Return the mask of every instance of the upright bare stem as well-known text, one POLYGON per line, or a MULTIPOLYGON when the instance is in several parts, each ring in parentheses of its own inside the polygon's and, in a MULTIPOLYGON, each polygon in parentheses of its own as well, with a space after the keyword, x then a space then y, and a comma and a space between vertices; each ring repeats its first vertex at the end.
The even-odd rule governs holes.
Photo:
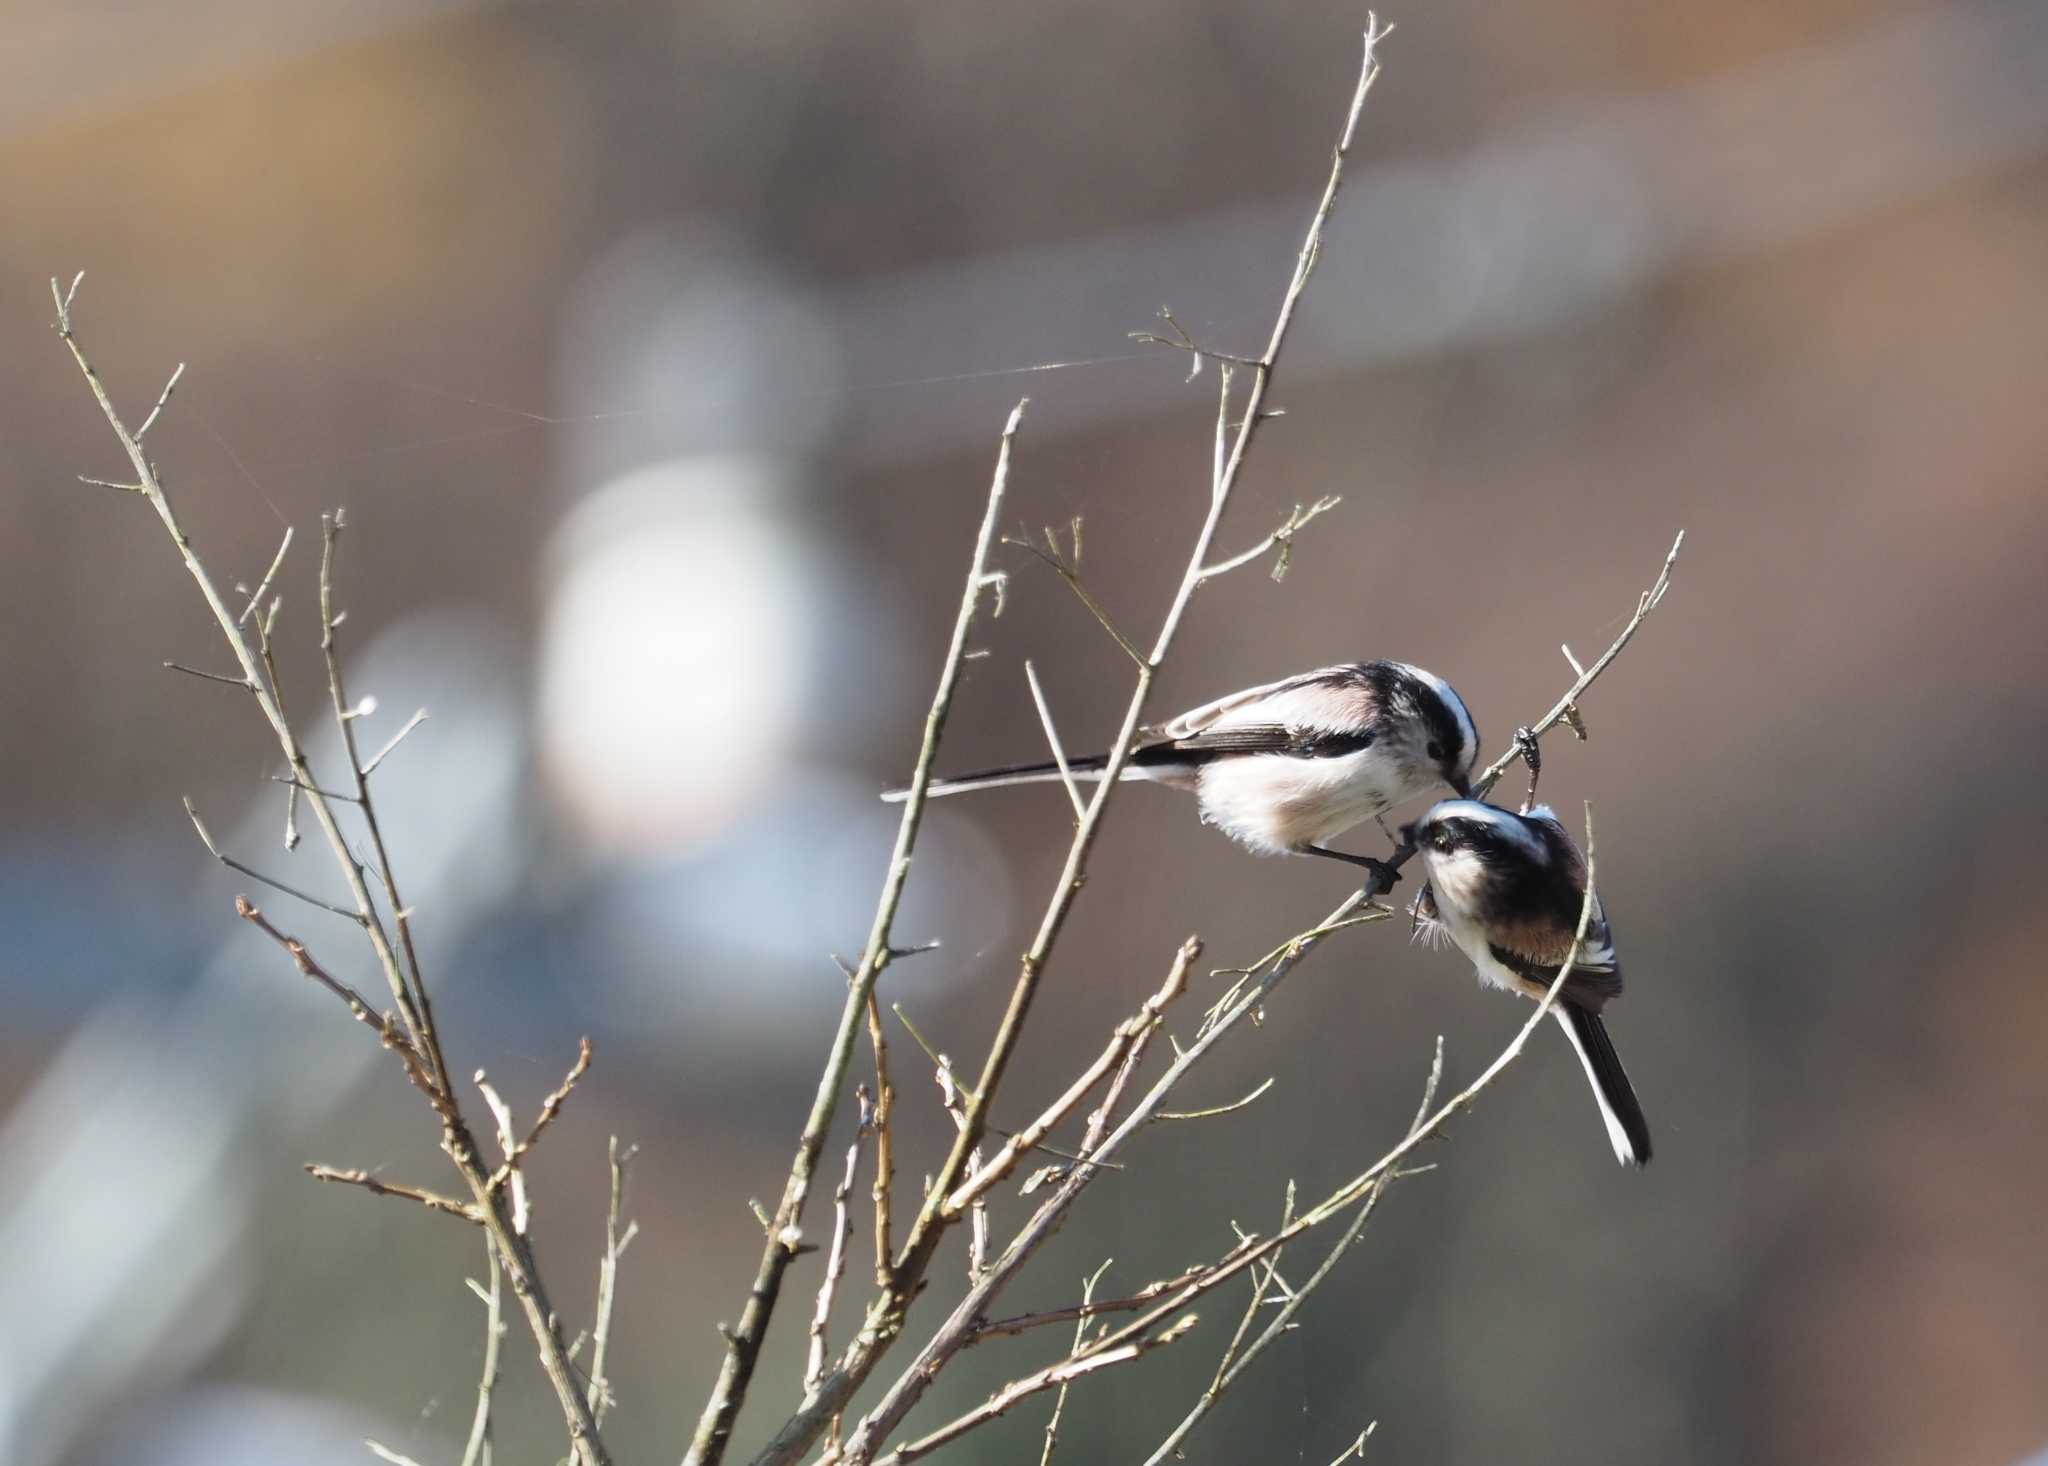
POLYGON ((715 1466, 724 1455, 787 1271, 801 1244, 800 1222, 817 1163, 836 1110, 857 1031, 876 980, 892 956, 892 925, 908 878, 936 756, 982 596, 991 583, 987 562, 1008 480, 1014 440, 1026 402, 1020 401, 1004 426, 984 517, 975 543, 951 641, 933 699, 890 862, 866 946, 852 979, 803 1132, 738 1327, 728 1335, 726 1356, 685 1458, 685 1466, 715 1466))

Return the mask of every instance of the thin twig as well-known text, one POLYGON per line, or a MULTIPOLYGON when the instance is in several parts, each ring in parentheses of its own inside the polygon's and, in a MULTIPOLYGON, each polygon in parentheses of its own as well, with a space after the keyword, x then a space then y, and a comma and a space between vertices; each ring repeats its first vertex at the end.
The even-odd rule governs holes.
MULTIPOLYGON (((1243 1326, 1222 1359, 1211 1383, 1188 1413, 1146 1461, 1147 1466, 1178 1458, 1180 1445, 1262 1351, 1291 1327, 1292 1320, 1305 1301, 1325 1280, 1362 1231, 1395 1173, 1389 1169, 1379 1174, 1354 1219, 1315 1271, 1287 1298, 1271 1322, 1240 1356, 1237 1349, 1243 1335, 1243 1326)), ((1423 1095, 1408 1132, 1412 1137, 1427 1118, 1442 1076, 1444 1046, 1439 1035, 1423 1095)), ((1255 1285, 1255 1304, 1260 1295, 1255 1285)))
POLYGON ((277 929, 246 896, 237 896, 235 906, 237 914, 265 933, 284 950, 301 973, 321 985, 347 1006, 352 1016, 377 1034, 383 1046, 393 1051, 404 1065, 409 1079, 439 1108, 440 1095, 412 1043, 391 1014, 377 1013, 357 990, 331 975, 314 959, 302 941, 277 929))
POLYGON ((1171 1290, 1182 1287, 1205 1272, 1209 1263, 1193 1265, 1176 1276, 1154 1281, 1130 1296, 1098 1302, 1084 1298, 1081 1304, 1023 1314, 979 1324, 969 1336, 967 1344, 974 1345, 996 1337, 1017 1335, 1054 1324, 1088 1319, 1111 1313, 1135 1311, 1171 1290))
POLYGON ((1340 496, 1325 496, 1306 508, 1297 503, 1283 524, 1248 550, 1204 568, 1198 577, 1205 581, 1228 573, 1257 560, 1277 547, 1280 552, 1270 573, 1275 582, 1283 580, 1289 567, 1293 540, 1297 532, 1319 516, 1338 506, 1342 501, 1340 496))
POLYGON ((294 533, 293 527, 287 526, 279 546, 266 572, 236 619, 238 624, 247 624, 268 594, 281 568, 292 541, 294 533))
POLYGON ((500 1343, 505 1330, 502 1320, 502 1275, 495 1242, 487 1231, 485 1235, 488 1289, 479 1289, 486 1307, 484 1358, 470 1431, 461 1460, 461 1466, 491 1466, 493 1450, 492 1433, 492 1399, 500 1371, 500 1343))
POLYGON ((392 1466, 421 1466, 414 1459, 383 1445, 374 1439, 366 1438, 363 1445, 372 1453, 392 1466))
POLYGON ((498 1190, 497 1177, 502 1174, 510 1179, 512 1231, 521 1237, 527 1233, 530 1218, 529 1203, 524 1174, 513 1162, 517 1148, 512 1114, 507 1103, 489 1081, 485 1069, 475 1070, 474 1080, 494 1118, 503 1163, 486 1183, 486 1194, 498 1190))
POLYGON ((363 765, 362 773, 365 778, 371 775, 390 753, 394 751, 403 740, 428 717, 427 709, 421 707, 386 744, 363 765))
MULTIPOLYGON (((1060 1384, 1053 1408, 1045 1426, 1039 1466, 1048 1466, 1056 1446, 1058 1427, 1062 1418, 1071 1382, 1067 1380, 1060 1384)), ((1095 1287, 1114 1259, 1107 1259, 1083 1281, 1082 1306, 1084 1310, 1092 1303, 1095 1287)), ((1087 1328, 1087 1316, 1084 1312, 1077 1320, 1070 1355, 1081 1348, 1087 1328)))
POLYGON ((1082 580, 1075 564, 1055 550, 1042 549, 1028 538, 1007 537, 1001 542, 1005 545, 1024 549, 1052 569, 1076 596, 1104 630, 1137 667, 1143 670, 1146 666, 1145 654, 1118 626, 1082 580))
MULTIPOLYGON (((553 1121, 578 1082, 589 1070, 593 1053, 591 1040, 586 1036, 579 1039, 578 1055, 561 1084, 545 1098, 537 1119, 524 1139, 509 1147, 505 1160, 491 1176, 488 1183, 491 1190, 501 1186, 529 1152, 533 1150, 545 1130, 553 1121)), ((479 1070, 478 1082, 482 1084, 482 1076, 479 1070)))
POLYGON ((167 659, 162 664, 164 668, 205 680, 223 684, 246 690, 252 690, 252 685, 246 678, 215 673, 195 668, 167 659))
MULTIPOLYGON (((685 1466, 715 1466, 722 1460, 745 1397, 785 1273, 801 1240, 800 1222, 818 1159, 835 1113, 856 1034, 876 980, 891 956, 891 929, 908 877, 937 753, 983 593, 989 586, 987 562, 1007 485, 1013 446, 1027 398, 1012 409, 1002 434, 986 508, 973 551, 951 641, 932 702, 876 913, 841 1015, 756 1274, 737 1328, 728 1335, 726 1355, 685 1457, 685 1466)), ((824 1411, 802 1445, 807 1449, 834 1410, 824 1411)))
POLYGON ((346 525, 343 509, 322 515, 322 551, 319 568, 320 647, 328 678, 332 710, 356 790, 357 799, 403 959, 402 971, 395 955, 392 965, 410 996, 416 1018, 416 1042, 444 1090, 454 1092, 434 1023, 431 999, 422 976, 411 926, 411 909, 403 902, 356 740, 354 723, 374 706, 373 701, 353 705, 347 696, 336 634, 339 618, 333 606, 334 566, 339 539, 346 525))
POLYGON ((318 1163, 305 1163, 303 1170, 318 1181, 356 1186, 376 1195, 412 1200, 434 1211, 455 1216, 473 1223, 483 1223, 484 1217, 476 1206, 441 1194, 399 1183, 385 1182, 362 1170, 337 1168, 318 1163))
POLYGON ((860 1113, 854 1137, 848 1145, 842 1178, 834 1193, 835 1219, 824 1274, 818 1290, 812 1320, 804 1381, 806 1390, 813 1387, 825 1370, 827 1355, 827 1336, 835 1293, 844 1271, 847 1245, 852 1230, 850 1202, 862 1144, 872 1128, 873 1112, 870 1094, 864 1085, 857 1087, 856 1096, 860 1113))
POLYGON ((588 1398, 594 1419, 599 1426, 614 1401, 607 1369, 608 1343, 612 1325, 619 1261, 637 1233, 637 1223, 627 1223, 622 1233, 621 1228, 627 1168, 638 1147, 627 1147, 622 1153, 616 1134, 608 1140, 609 1200, 606 1225, 606 1247, 600 1266, 596 1313, 592 1331, 593 1347, 588 1398))
POLYGON ((1269 1077, 1239 1100, 1219 1106, 1190 1111, 1161 1111, 1152 1116, 1155 1121, 1171 1121, 1194 1120, 1216 1117, 1246 1108, 1270 1090, 1276 1082, 1275 1078, 1269 1077))
POLYGON ((189 797, 185 797, 182 802, 189 818, 208 853, 225 866, 303 902, 360 925, 363 921, 359 913, 330 902, 267 875, 229 855, 218 847, 189 797))
POLYGON ((1165 1008, 1185 991, 1188 976, 1203 947, 1197 938, 1190 937, 1182 946, 1164 982, 1133 1017, 1118 1024, 1107 1047, 1070 1086, 1024 1129, 1016 1132, 994 1158, 981 1166, 945 1202, 948 1212, 956 1215, 1008 1175, 1024 1156, 1075 1109, 1104 1077, 1121 1065, 1142 1036, 1154 1030, 1165 1008))
POLYGON ((867 996, 866 1017, 875 1070, 873 1128, 875 1139, 875 1175, 871 1190, 874 1209, 874 1241, 876 1286, 886 1286, 889 1278, 893 1160, 891 1121, 894 1095, 887 1068, 887 1048, 876 997, 871 987, 867 996))
POLYGON ((1065 789, 1077 818, 1085 816, 1085 805, 1074 778, 1032 661, 1028 658, 1023 662, 1026 676, 1035 706, 1065 789))
POLYGON ((1005 1385, 983 1404, 882 1458, 877 1466, 902 1466, 999 1417, 1020 1401, 1036 1393, 1065 1385, 1085 1374, 1136 1359, 1185 1335, 1198 1320, 1190 1313, 1160 1332, 1110 1349, 1095 1350, 1069 1358, 1005 1385))
POLYGON ((156 403, 134 434, 137 443, 142 442, 159 418, 186 369, 186 365, 181 362, 175 369, 162 391, 156 403))

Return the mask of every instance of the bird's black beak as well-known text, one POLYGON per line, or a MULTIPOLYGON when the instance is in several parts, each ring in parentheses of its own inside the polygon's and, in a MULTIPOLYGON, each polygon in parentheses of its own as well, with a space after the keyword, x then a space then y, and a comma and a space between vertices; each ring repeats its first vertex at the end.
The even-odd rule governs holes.
POLYGON ((1449 786, 1460 798, 1468 799, 1472 797, 1470 779, 1464 776, 1455 774, 1446 774, 1445 781, 1449 786))

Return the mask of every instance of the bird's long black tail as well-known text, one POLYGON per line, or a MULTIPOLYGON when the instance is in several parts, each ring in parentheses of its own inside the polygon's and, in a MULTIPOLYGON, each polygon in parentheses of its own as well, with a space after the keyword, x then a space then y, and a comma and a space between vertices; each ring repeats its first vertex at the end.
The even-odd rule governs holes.
POLYGON ((1651 1160, 1652 1148, 1647 1123, 1628 1077, 1613 1046, 1599 1014, 1562 1001, 1553 1010, 1569 1036, 1591 1084, 1616 1155, 1621 1164, 1640 1167, 1651 1160))
MULTIPOLYGON (((932 798, 1003 786, 1057 781, 1062 777, 1057 762, 1047 761, 992 768, 931 781, 927 793, 932 798)), ((1190 758, 1167 744, 1154 744, 1134 750, 1122 773, 1123 780, 1171 780, 1188 769, 1190 758)), ((1099 780, 1109 761, 1106 754, 1067 759, 1067 769, 1076 780, 1086 781, 1099 780)), ((881 797, 886 802, 901 802, 909 796, 906 788, 886 790, 881 797)))

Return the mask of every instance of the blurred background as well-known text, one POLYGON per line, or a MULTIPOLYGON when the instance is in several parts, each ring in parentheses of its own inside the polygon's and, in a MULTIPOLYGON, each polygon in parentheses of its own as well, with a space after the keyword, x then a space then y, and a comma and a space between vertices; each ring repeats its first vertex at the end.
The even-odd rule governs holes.
MULTIPOLYGON (((79 335, 134 422, 179 360, 191 365, 151 445, 215 574, 255 582, 290 524, 281 625, 291 706, 321 727, 313 580, 320 510, 345 503, 344 632, 371 744, 431 711, 377 779, 451 1051, 530 1115, 589 1033, 599 1059, 533 1166, 541 1256, 571 1334, 591 1316, 606 1134, 637 1143, 608 1432, 622 1461, 678 1456, 759 1252, 745 1197, 775 1197, 842 989, 828 953, 859 947, 895 824, 873 794, 907 774, 1005 412, 1028 391, 1009 524, 1087 522, 1085 574, 1116 617, 1149 641, 1203 511, 1215 377, 1126 339, 1165 305, 1213 348, 1261 348, 1356 73, 1362 9, 1184 0, 1016 6, 414 3, 117 5, 8 6, 0 91, 0 625, 0 983, 0 1458, 23 1465, 362 1460, 365 1434, 433 1464, 459 1453, 482 1347, 475 1238, 453 1223, 303 1177, 308 1159, 448 1186, 426 1107, 230 904, 250 883, 206 861, 177 803, 187 793, 241 859, 323 891, 333 882, 316 838, 287 855, 274 746, 236 693, 158 667, 227 665, 215 631, 147 509, 74 476, 121 477, 119 451, 49 328, 48 276, 84 270, 79 335)), ((1299 501, 1345 497, 1304 535, 1284 584, 1247 569, 1197 598, 1153 711, 1330 661, 1396 655, 1454 679, 1496 752, 1620 626, 1678 528, 1691 534, 1671 597, 1585 707, 1591 742, 1551 741, 1545 795, 1599 812, 1601 879, 1631 975, 1611 1023, 1657 1133, 1652 1169, 1617 1169, 1567 1049, 1550 1032, 1388 1201, 1332 1283, 1190 1445, 1192 1460, 1328 1460, 1372 1420, 1376 1460, 2014 1463, 2048 1446, 2045 910, 2029 882, 2048 695, 2041 557, 2048 526, 2048 10, 2026 1, 1744 0, 1708 7, 1436 0, 1400 9, 1324 256, 1222 545, 1251 544, 1299 501)), ((1192 1087, 1202 1104, 1278 1079, 1251 1110, 1146 1135, 1010 1298, 1020 1308, 1065 1302, 1105 1255, 1109 1291, 1172 1273, 1354 1173, 1406 1124, 1439 1032, 1457 1083, 1477 1073, 1525 1014, 1390 926, 1333 941, 1192 1087)), ((1217 967, 1251 959, 1343 898, 1341 867, 1247 858, 1161 790, 1122 792, 996 1123, 1021 1125, 1199 930, 1217 967)), ((939 1048, 978 1065, 1071 823, 1053 785, 936 806, 898 933, 945 944, 883 983, 939 1048)), ((1009 603, 961 685, 944 769, 1041 757, 1022 661, 1034 659, 1070 750, 1106 741, 1128 690, 1127 665, 1053 576, 1011 550, 1009 603)), ((1204 1383, 1241 1300, 1229 1296, 1188 1343, 1075 1391, 1061 1438, 1075 1461, 1141 1459, 1204 1383)), ((498 1428, 508 1458, 553 1460, 560 1427, 515 1318, 498 1428)), ((902 1184, 913 1189, 951 1133, 913 1044, 896 1043, 902 1184)), ((773 1339, 740 1444, 758 1443, 793 1394, 814 1261, 773 1339)), ((1049 1340, 976 1352, 916 1417, 935 1424, 1049 1355, 1049 1340)), ((343 923, 257 889, 270 916, 367 989, 375 980, 343 923)), ((989 1462, 1035 1452, 1041 1401, 954 1451, 989 1462)))

